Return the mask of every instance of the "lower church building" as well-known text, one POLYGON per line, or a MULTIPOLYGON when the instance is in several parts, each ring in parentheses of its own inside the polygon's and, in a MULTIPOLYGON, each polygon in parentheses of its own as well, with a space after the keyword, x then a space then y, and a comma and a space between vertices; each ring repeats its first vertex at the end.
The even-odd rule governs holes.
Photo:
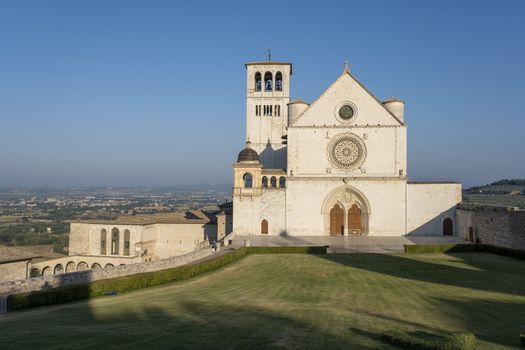
POLYGON ((381 102, 351 74, 346 63, 341 75, 311 104, 301 100, 290 100, 291 63, 268 61, 247 63, 246 146, 239 154, 237 161, 233 166, 233 234, 238 235, 289 235, 293 236, 356 235, 382 236, 425 235, 455 235, 456 207, 462 200, 462 184, 454 182, 410 182, 407 175, 407 128, 404 115, 404 102, 394 97, 381 102))

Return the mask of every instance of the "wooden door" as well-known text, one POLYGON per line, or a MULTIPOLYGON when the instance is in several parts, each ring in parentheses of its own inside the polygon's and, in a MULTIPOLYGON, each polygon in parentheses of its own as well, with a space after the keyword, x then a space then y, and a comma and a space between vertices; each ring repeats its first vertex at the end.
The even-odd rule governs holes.
POLYGON ((344 210, 337 204, 336 203, 332 209, 331 208, 330 215, 330 234, 333 235, 343 235, 344 233, 344 210))
POLYGON ((268 234, 268 221, 265 219, 263 219, 261 223, 261 234, 268 234))
POLYGON ((443 222, 443 235, 453 235, 453 223, 451 218, 446 218, 443 222))
POLYGON ((356 234, 360 235, 362 232, 362 218, 361 211, 358 206, 355 204, 349 209, 348 214, 348 230, 349 234, 356 234))

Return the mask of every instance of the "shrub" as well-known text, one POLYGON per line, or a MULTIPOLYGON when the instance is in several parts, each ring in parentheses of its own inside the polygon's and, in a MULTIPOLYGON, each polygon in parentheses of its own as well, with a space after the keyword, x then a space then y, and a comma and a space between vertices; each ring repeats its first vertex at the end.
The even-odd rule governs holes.
POLYGON ((433 244, 429 245, 405 245, 405 253, 448 253, 471 252, 483 252, 525 260, 525 251, 502 247, 484 244, 433 244))
POLYGON ((476 245, 472 244, 432 244, 428 245, 405 245, 405 253, 443 253, 464 252, 469 252, 476 251, 476 245))
POLYGON ((448 337, 445 341, 439 348, 439 350, 472 350, 476 349, 477 345, 477 341, 474 335, 469 333, 458 333, 452 335, 448 337))
POLYGON ((33 292, 16 294, 9 297, 9 310, 14 311, 47 305, 58 304, 110 294, 126 292, 142 288, 160 285, 177 281, 185 280, 220 268, 241 259, 249 254, 278 254, 282 253, 305 254, 321 254, 326 253, 326 247, 243 247, 232 252, 197 264, 190 264, 164 270, 138 274, 116 278, 96 281, 86 284, 80 284, 33 292))
POLYGON ((383 333, 383 340, 391 344, 405 349, 418 350, 437 350, 437 343, 433 341, 425 340, 414 337, 404 333, 389 330, 383 333))
POLYGON ((405 333, 389 330, 383 333, 383 340, 393 345, 395 345, 405 349, 416 350, 474 350, 477 346, 477 342, 475 336, 469 333, 459 333, 448 336, 443 340, 425 340, 405 333))

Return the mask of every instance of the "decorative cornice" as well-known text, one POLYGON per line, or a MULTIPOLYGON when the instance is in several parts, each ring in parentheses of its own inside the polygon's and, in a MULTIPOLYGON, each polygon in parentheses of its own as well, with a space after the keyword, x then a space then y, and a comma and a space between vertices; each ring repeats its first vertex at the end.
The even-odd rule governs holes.
POLYGON ((378 181, 399 181, 406 182, 408 177, 380 177, 364 176, 360 177, 344 176, 304 176, 298 175, 300 176, 287 177, 287 181, 315 180, 316 181, 341 181, 347 183, 354 181, 371 181, 369 182, 378 181))
POLYGON ((342 129, 366 128, 406 128, 406 124, 400 125, 370 125, 365 125, 320 125, 298 126, 288 126, 288 129, 335 129, 333 128, 342 129))

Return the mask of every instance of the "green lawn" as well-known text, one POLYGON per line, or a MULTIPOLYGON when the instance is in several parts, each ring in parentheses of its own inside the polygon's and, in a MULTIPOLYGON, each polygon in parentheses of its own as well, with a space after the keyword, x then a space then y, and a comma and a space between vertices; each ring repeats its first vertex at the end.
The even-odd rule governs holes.
POLYGON ((525 262, 488 254, 467 253, 451 255, 438 254, 416 255, 252 255, 217 272, 190 280, 165 286, 145 289, 123 295, 97 298, 89 301, 42 308, 0 316, 0 349, 73 349, 261 349, 265 348, 318 349, 390 349, 380 339, 382 332, 388 329, 407 331, 422 337, 460 332, 472 332, 481 342, 480 349, 502 349, 519 348, 519 333, 525 331, 525 262))

